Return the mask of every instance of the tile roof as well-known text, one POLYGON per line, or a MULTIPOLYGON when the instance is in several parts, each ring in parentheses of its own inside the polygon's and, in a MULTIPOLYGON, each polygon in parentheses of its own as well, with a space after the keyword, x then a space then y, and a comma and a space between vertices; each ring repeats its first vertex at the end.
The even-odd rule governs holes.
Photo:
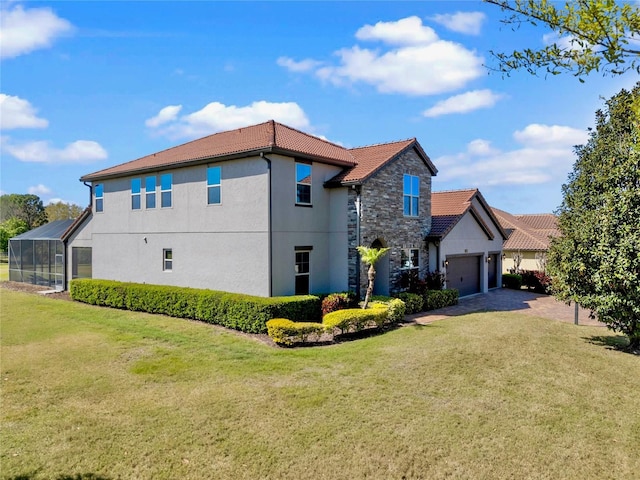
POLYGON ((346 148, 271 120, 260 124, 218 133, 102 170, 81 177, 80 181, 92 181, 134 173, 202 163, 217 159, 231 158, 270 152, 306 158, 322 162, 345 167, 344 171, 326 183, 338 185, 356 183, 366 179, 399 154, 410 148, 415 148, 433 174, 437 174, 437 170, 415 138, 406 140, 351 149, 346 148))
POLYGON ((503 246, 505 250, 546 251, 550 244, 549 235, 557 235, 557 227, 552 229, 543 228, 537 229, 531 225, 538 225, 542 227, 547 227, 553 224, 557 224, 557 220, 552 214, 530 215, 513 215, 499 209, 492 207, 493 212, 509 235, 503 246), (527 217, 531 224, 523 221, 522 217, 527 217), (537 217, 545 217, 544 220, 537 217))
POLYGON ((493 213, 481 194, 478 189, 469 189, 465 190, 461 190, 433 192, 431 196, 432 225, 429 237, 436 238, 444 238, 462 218, 468 212, 470 212, 489 237, 493 238, 493 234, 490 229, 482 219, 473 205, 472 200, 476 198, 486 211, 501 235, 506 239, 507 235, 493 213))
POLYGON ((517 219, 526 224, 535 230, 543 232, 547 234, 559 234, 558 225, 558 219, 554 214, 548 213, 542 214, 525 214, 515 215, 517 219))
POLYGON ((275 152, 292 153, 297 155, 310 157, 341 166, 351 166, 356 163, 348 150, 343 147, 271 120, 261 124, 218 133, 152 154, 144 157, 83 176, 80 180, 85 181, 108 177, 114 177, 130 173, 201 162, 206 160, 243 154, 275 152))

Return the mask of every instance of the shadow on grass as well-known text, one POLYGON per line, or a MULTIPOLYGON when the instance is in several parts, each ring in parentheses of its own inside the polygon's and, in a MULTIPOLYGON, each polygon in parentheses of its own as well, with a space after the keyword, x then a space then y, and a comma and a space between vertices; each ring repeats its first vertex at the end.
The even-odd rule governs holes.
POLYGON ((629 345, 629 341, 626 337, 619 335, 603 335, 599 336, 583 337, 583 339, 595 345, 607 347, 609 349, 631 354, 634 355, 640 355, 640 351, 636 350, 635 351, 627 349, 629 345))
MULTIPOLYGON (((50 477, 56 480, 112 480, 111 477, 108 477, 91 473, 84 473, 82 474, 78 474, 68 475, 62 474, 55 477, 50 477)), ((32 480, 37 478, 37 472, 32 473, 28 473, 14 476, 9 478, 9 480, 32 480)))

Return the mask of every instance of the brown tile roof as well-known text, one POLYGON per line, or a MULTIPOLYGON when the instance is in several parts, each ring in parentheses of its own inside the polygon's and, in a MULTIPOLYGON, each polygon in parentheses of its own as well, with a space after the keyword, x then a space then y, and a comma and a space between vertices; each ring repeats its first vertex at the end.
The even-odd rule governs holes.
POLYGON ((552 214, 532 215, 513 215, 496 208, 492 208, 493 212, 509 235, 503 246, 505 250, 546 251, 550 242, 549 238, 550 234, 557 235, 557 227, 550 231, 545 228, 537 229, 527 222, 523 221, 522 217, 526 217, 535 225, 546 227, 552 224, 557 224, 557 219, 553 221, 550 217, 556 218, 552 214), (537 217, 545 217, 544 220, 537 217))
POLYGON ((558 224, 558 219, 554 214, 548 213, 542 214, 525 214, 515 215, 517 219, 526 224, 535 230, 543 233, 547 235, 559 235, 558 224))
POLYGON ((489 238, 493 238, 493 234, 490 228, 486 224, 475 208, 472 203, 473 199, 477 198, 479 202, 486 211, 500 234, 506 239, 507 235, 489 207, 484 198, 478 189, 469 189, 451 191, 433 192, 431 196, 432 224, 431 231, 428 237, 437 238, 444 238, 462 218, 469 211, 486 233, 489 238))
POLYGON ((272 120, 261 124, 218 133, 125 163, 83 176, 80 180, 85 181, 108 177, 114 177, 140 171, 144 171, 200 162, 221 157, 264 152, 292 153, 298 156, 305 156, 342 166, 351 166, 356 163, 348 150, 343 147, 276 122, 272 120))
POLYGON ((434 176, 437 170, 415 138, 402 141, 351 149, 346 148, 271 120, 260 124, 218 133, 131 161, 92 173, 81 177, 80 181, 93 181, 105 178, 127 175, 132 173, 203 163, 214 159, 231 158, 270 152, 306 158, 322 162, 345 167, 344 171, 326 183, 339 185, 357 183, 367 178, 408 148, 415 148, 434 176))

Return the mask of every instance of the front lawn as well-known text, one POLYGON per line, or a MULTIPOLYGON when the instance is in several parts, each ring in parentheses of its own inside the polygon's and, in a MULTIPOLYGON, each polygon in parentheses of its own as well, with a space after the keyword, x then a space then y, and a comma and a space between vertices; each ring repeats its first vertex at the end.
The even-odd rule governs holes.
POLYGON ((3 477, 14 479, 97 478, 104 479, 247 479, 554 478, 572 479, 633 478, 640 469, 640 357, 608 349, 612 334, 604 328, 577 326, 509 313, 479 313, 441 321, 425 326, 410 326, 357 341, 316 348, 279 349, 211 325, 167 317, 101 308, 0 289, 2 407, 0 421, 0 463, 3 477))

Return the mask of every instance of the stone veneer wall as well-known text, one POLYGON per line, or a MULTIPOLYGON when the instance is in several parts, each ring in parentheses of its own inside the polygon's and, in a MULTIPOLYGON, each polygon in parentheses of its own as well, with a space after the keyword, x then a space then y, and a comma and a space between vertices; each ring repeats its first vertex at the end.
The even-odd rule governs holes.
MULTIPOLYGON (((361 194, 362 208, 360 226, 360 245, 369 246, 378 238, 391 249, 389 253, 389 282, 390 292, 398 292, 401 273, 401 248, 418 248, 420 257, 419 274, 421 278, 428 272, 429 262, 428 248, 424 239, 431 229, 431 172, 415 151, 412 149, 403 153, 396 159, 389 163, 363 184, 361 194), (420 177, 419 217, 404 217, 403 212, 403 174, 410 174, 420 177)), ((350 290, 356 290, 357 280, 357 251, 356 210, 355 206, 356 190, 350 189, 348 199, 349 285, 350 290)), ((360 292, 364 293, 367 286, 367 265, 360 265, 360 292)))

